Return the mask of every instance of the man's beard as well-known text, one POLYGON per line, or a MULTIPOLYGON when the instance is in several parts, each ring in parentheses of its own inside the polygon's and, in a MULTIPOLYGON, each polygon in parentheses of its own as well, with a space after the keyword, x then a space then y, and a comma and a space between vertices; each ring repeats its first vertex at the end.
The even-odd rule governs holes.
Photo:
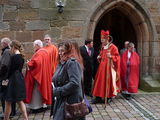
POLYGON ((49 46, 49 43, 46 43, 43 45, 48 46, 49 46))

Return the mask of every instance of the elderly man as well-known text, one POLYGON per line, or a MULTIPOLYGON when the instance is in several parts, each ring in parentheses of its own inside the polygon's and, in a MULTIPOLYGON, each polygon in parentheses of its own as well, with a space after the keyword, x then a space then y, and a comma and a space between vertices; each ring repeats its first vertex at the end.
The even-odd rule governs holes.
POLYGON ((26 85, 26 87, 27 97, 25 102, 28 103, 28 107, 34 111, 31 112, 40 112, 44 107, 45 109, 46 105, 51 105, 51 82, 52 76, 50 70, 51 72, 48 54, 47 49, 46 51, 43 47, 43 44, 41 40, 35 40, 33 46, 34 44, 34 49, 35 53, 32 57, 30 61, 27 64, 28 68, 26 71, 25 79, 26 85))
POLYGON ((132 99, 131 98, 131 93, 137 93, 138 89, 139 77, 139 57, 137 53, 135 52, 134 51, 134 45, 133 43, 129 43, 128 46, 128 50, 127 50, 122 54, 120 68, 121 66, 121 75, 120 73, 121 79, 121 87, 122 93, 124 93, 125 98, 128 100, 132 99))
POLYGON ((124 48, 120 50, 120 56, 122 56, 123 52, 127 50, 129 42, 130 41, 125 41, 124 46, 124 48))
POLYGON ((44 41, 44 46, 45 44, 44 50, 45 48, 48 52, 50 65, 51 67, 51 71, 52 77, 54 73, 56 68, 58 55, 58 51, 56 47, 51 43, 51 37, 47 34, 46 36, 45 34, 44 41))
POLYGON ((116 96, 119 91, 120 93, 120 58, 119 54, 118 49, 113 43, 110 43, 110 38, 108 37, 109 35, 109 31, 106 31, 106 33, 103 29, 101 32, 101 40, 102 46, 101 51, 98 57, 97 57, 99 61, 100 64, 99 65, 95 78, 93 90, 93 95, 97 98, 92 101, 93 104, 104 102, 102 100, 102 98, 105 98, 105 106, 106 104, 106 103, 110 103, 112 98, 112 97, 116 96))
MULTIPOLYGON (((5 98, 6 86, 5 86, 1 83, 3 83, 3 80, 5 80, 7 76, 7 72, 10 59, 10 57, 12 54, 9 48, 9 46, 8 46, 11 41, 9 38, 5 37, 6 38, 2 38, 1 41, 2 50, 0 62, 0 94, 2 106, 2 107, 4 113, 5 105, 5 98)), ((16 106, 15 102, 13 103, 12 104, 12 111, 10 116, 14 116, 16 113, 16 108, 15 104, 16 106)), ((4 114, 2 114, 1 113, 0 118, 3 118, 4 116, 4 114)))

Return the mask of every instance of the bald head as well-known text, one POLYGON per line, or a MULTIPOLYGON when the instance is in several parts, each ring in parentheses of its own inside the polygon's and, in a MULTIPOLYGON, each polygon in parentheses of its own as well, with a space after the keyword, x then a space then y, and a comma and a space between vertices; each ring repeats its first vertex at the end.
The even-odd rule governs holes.
POLYGON ((124 45, 127 50, 129 42, 129 41, 125 41, 124 45))

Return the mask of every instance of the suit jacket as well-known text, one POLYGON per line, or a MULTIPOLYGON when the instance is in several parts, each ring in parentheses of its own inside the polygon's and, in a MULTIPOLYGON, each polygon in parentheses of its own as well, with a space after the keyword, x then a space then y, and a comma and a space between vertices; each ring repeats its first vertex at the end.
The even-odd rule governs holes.
POLYGON ((83 63, 85 68, 85 72, 89 72, 90 73, 93 69, 93 59, 94 49, 93 48, 89 49, 91 50, 91 56, 89 56, 88 52, 85 46, 84 46, 80 47, 80 49, 81 55, 83 59, 83 63))

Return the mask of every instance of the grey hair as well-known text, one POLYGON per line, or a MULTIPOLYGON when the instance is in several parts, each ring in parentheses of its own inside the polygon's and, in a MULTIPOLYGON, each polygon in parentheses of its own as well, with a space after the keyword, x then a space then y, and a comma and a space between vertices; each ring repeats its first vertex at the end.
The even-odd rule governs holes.
POLYGON ((8 44, 12 43, 10 42, 12 41, 8 38, 6 37, 1 39, 1 43, 5 43, 4 42, 8 44))
POLYGON ((35 40, 33 44, 34 46, 37 45, 40 47, 43 47, 43 44, 41 40, 35 40))
POLYGON ((49 37, 51 41, 51 36, 48 34, 47 33, 44 37, 44 38, 49 37))
POLYGON ((134 47, 134 45, 131 41, 128 45, 128 47, 134 47))

